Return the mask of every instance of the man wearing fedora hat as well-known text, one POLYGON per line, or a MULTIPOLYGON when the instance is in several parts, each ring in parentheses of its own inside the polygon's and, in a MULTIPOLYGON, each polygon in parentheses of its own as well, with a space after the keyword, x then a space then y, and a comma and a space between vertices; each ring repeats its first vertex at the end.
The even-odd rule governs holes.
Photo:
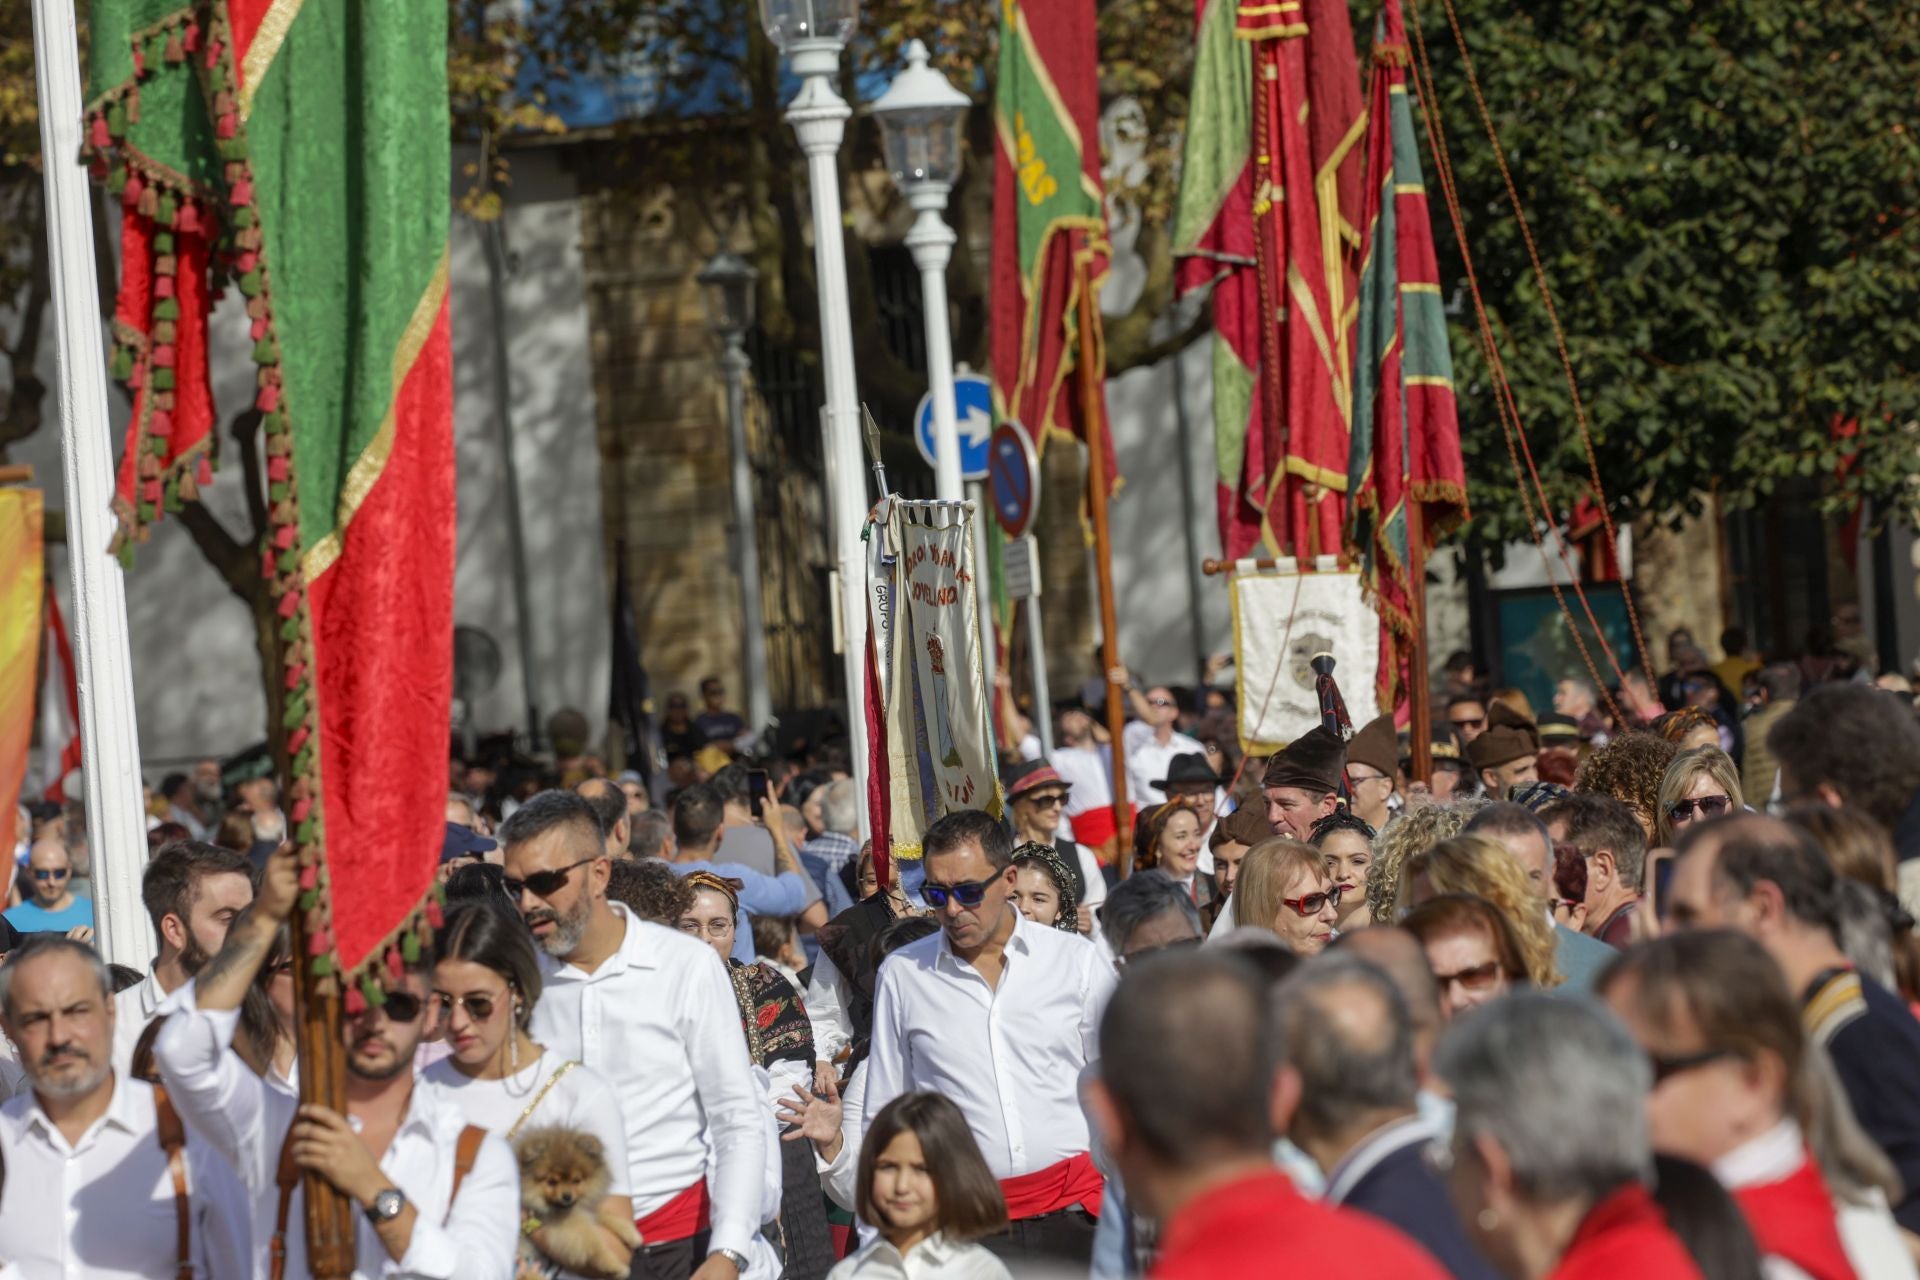
POLYGON ((1183 753, 1173 757, 1166 770, 1166 776, 1153 781, 1152 785, 1170 800, 1185 800, 1196 810, 1201 822, 1203 847, 1200 870, 1208 872, 1212 870, 1205 846, 1216 824, 1220 790, 1227 780, 1215 772, 1207 763, 1205 755, 1200 753, 1183 753))
POLYGON ((1537 763, 1542 744, 1540 734, 1534 723, 1502 702, 1495 702, 1489 710, 1487 728, 1467 745, 1467 756, 1488 795, 1496 800, 1505 799, 1510 787, 1538 781, 1537 763))
MULTIPOLYGON (((1102 866, 1093 852, 1062 833, 1067 827, 1063 817, 1072 785, 1045 761, 1009 763, 1001 769, 1002 786, 1008 802, 1008 817, 1016 845, 1029 842, 1052 846, 1076 881, 1072 887, 1078 906, 1090 909, 1105 900, 1107 888, 1102 866)), ((1084 909, 1080 913, 1082 932, 1091 932, 1094 912, 1084 909)))

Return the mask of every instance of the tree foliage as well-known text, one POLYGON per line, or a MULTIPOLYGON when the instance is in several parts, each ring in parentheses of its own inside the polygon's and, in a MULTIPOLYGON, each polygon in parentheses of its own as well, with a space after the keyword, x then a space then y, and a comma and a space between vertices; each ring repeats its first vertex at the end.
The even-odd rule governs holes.
MULTIPOLYGON (((1819 479, 1829 510, 1869 499, 1879 516, 1912 514, 1920 413, 1920 145, 1913 108, 1920 61, 1920 7, 1851 0, 1811 6, 1780 0, 1565 0, 1553 5, 1515 5, 1506 0, 1452 0, 1466 46, 1553 288, 1610 503, 1618 515, 1697 510, 1702 493, 1716 488, 1733 507, 1766 501, 1789 475, 1819 479), (1857 435, 1834 423, 1858 419, 1857 435)), ((1551 327, 1443 0, 1420 0, 1418 10, 1484 298, 1506 336, 1500 348, 1554 507, 1562 513, 1588 489, 1588 466, 1551 327)), ((1463 283, 1453 337, 1477 527, 1487 536, 1521 537, 1520 501, 1463 283)), ((1427 175, 1445 272, 1465 280, 1432 164, 1427 175)))

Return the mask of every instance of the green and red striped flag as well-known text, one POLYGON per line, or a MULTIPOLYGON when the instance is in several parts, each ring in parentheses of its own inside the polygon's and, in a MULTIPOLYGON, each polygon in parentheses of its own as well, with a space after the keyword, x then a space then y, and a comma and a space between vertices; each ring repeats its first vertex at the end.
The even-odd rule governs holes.
POLYGON ((1181 292, 1211 287, 1214 325, 1213 381, 1220 533, 1224 555, 1235 560, 1263 544, 1304 556, 1338 551, 1346 486, 1351 337, 1359 237, 1363 112, 1346 0, 1196 0, 1196 53, 1174 238, 1181 292))
POLYGON ((1104 378, 1105 356, 1096 298, 1108 272, 1109 252, 1101 170, 1094 0, 1003 0, 995 106, 994 207, 990 297, 991 359, 996 418, 1021 420, 1041 450, 1055 431, 1073 435, 1103 450, 1109 493, 1120 484, 1102 396, 1095 421, 1088 421, 1076 374, 1081 361, 1090 361, 1104 378), (1095 291, 1094 331, 1080 335, 1077 309, 1082 283, 1095 291))
POLYGON ((286 804, 302 863, 309 951, 321 972, 345 977, 348 1009, 380 995, 435 920, 435 870, 443 829, 443 783, 431 767, 444 756, 450 702, 454 485, 448 292, 449 152, 445 5, 394 0, 93 0, 88 148, 96 172, 122 201, 123 273, 115 317, 114 371, 133 386, 136 409, 120 476, 121 543, 129 550, 166 507, 191 499, 208 477, 215 411, 206 369, 211 299, 230 281, 245 296, 256 375, 254 402, 263 419, 271 533, 261 559, 282 619, 286 745, 292 773, 286 804))
POLYGON ((1409 503, 1419 503, 1424 546, 1467 517, 1467 499, 1444 305, 1407 82, 1408 47, 1400 0, 1385 0, 1374 44, 1365 216, 1349 488, 1352 497, 1350 538, 1360 555, 1364 585, 1381 618, 1378 705, 1394 709, 1406 699, 1408 662, 1416 660, 1410 569, 1409 503))

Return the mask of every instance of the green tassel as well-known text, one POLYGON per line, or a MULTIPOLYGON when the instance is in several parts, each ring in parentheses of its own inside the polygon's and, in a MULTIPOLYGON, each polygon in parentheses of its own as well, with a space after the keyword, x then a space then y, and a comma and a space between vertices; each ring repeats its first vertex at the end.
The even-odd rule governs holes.
POLYGON ((152 388, 157 391, 170 391, 174 389, 175 383, 175 377, 174 370, 170 368, 157 368, 152 371, 152 388))
POLYGON ((331 975, 334 970, 332 958, 324 954, 319 956, 311 957, 308 963, 308 971, 310 975, 317 977, 331 975))
POLYGON ((109 371, 110 377, 119 382, 125 382, 131 378, 133 370, 133 354, 130 348, 123 344, 116 344, 111 357, 109 371))
POLYGON ((277 409, 263 418, 263 427, 267 434, 277 434, 286 429, 287 424, 284 410, 277 409))
POLYGON ((127 116, 124 101, 116 100, 110 107, 108 113, 108 124, 110 134, 116 138, 124 136, 127 126, 127 116))
POLYGON ((279 359, 277 344, 270 334, 264 337, 257 342, 253 350, 252 357, 253 362, 260 365, 265 365, 277 363, 279 359))
POLYGON ((125 164, 115 164, 109 169, 106 181, 107 188, 110 193, 117 196, 123 192, 127 177, 127 170, 125 164))
POLYGON ((183 510, 184 504, 179 495, 179 490, 177 478, 168 481, 164 488, 164 509, 170 513, 177 514, 183 510))
POLYGON ((296 756, 293 766, 293 770, 296 775, 306 775, 310 773, 313 765, 315 749, 313 743, 309 742, 296 756))
POLYGON ((180 315, 178 298, 163 298, 156 302, 153 315, 156 320, 178 320, 180 315))
POLYGON ((318 905, 319 897, 317 889, 310 889, 302 892, 298 902, 298 909, 303 912, 312 911, 318 905))
POLYGON ((247 155, 246 147, 243 140, 237 137, 230 139, 221 139, 216 141, 217 151, 223 160, 244 160, 247 155))
POLYGON ((276 560, 277 571, 283 574, 292 572, 297 566, 299 561, 298 551, 290 550, 280 553, 276 560))
POLYGON ((155 520, 158 514, 154 505, 147 503, 141 503, 138 508, 138 518, 141 523, 149 523, 155 520))
POLYGON ((155 256, 168 256, 174 254, 174 238, 172 232, 160 232, 154 237, 155 256))
POLYGON ((243 295, 249 298, 258 296, 263 289, 263 279, 260 271, 257 267, 243 274, 238 282, 243 295))
POLYGON ((410 966, 417 964, 421 953, 421 945, 420 940, 416 932, 410 930, 401 937, 401 951, 404 962, 410 966))
POLYGON ((289 495, 289 485, 285 482, 270 483, 269 497, 271 503, 277 504, 286 500, 289 495))
POLYGON ((283 621, 280 627, 280 637, 283 642, 291 644, 297 639, 299 631, 299 622, 297 616, 283 621))
POLYGON ((178 206, 176 198, 170 191, 165 191, 159 198, 156 216, 156 220, 163 225, 171 226, 175 223, 178 206))
POLYGON ((362 993, 370 1007, 383 1007, 387 1000, 386 992, 369 976, 363 978, 361 984, 362 993))
POLYGON ((310 817, 299 825, 297 832, 297 842, 303 846, 311 845, 318 836, 318 825, 316 820, 310 817))
MULTIPOLYGON (((283 715, 283 727, 289 731, 296 727, 305 717, 307 708, 304 697, 296 697, 288 703, 283 715)), ((304 844, 308 842, 303 835, 301 843, 304 844)))
POLYGON ((235 209, 231 217, 232 226, 236 229, 245 229, 254 226, 255 216, 253 209, 249 206, 242 205, 235 209))
POLYGON ((135 560, 135 544, 130 538, 123 541, 116 554, 123 570, 130 571, 134 568, 135 560))

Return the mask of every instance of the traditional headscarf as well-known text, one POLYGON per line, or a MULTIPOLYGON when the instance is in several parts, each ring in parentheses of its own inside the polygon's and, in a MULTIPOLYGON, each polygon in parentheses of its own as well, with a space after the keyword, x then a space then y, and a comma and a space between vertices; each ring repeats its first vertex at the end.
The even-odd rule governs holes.
POLYGON ((739 893, 744 886, 742 881, 703 870, 691 873, 682 879, 691 888, 696 890, 702 888, 714 890, 726 898, 729 903, 731 912, 737 916, 739 911, 739 893))
POLYGON ((1074 879, 1064 861, 1053 847, 1035 842, 1027 842, 1017 847, 1012 854, 1015 867, 1037 862, 1054 882, 1060 898, 1060 908, 1051 926, 1062 931, 1073 933, 1077 932, 1076 911, 1077 902, 1073 887, 1074 879))

